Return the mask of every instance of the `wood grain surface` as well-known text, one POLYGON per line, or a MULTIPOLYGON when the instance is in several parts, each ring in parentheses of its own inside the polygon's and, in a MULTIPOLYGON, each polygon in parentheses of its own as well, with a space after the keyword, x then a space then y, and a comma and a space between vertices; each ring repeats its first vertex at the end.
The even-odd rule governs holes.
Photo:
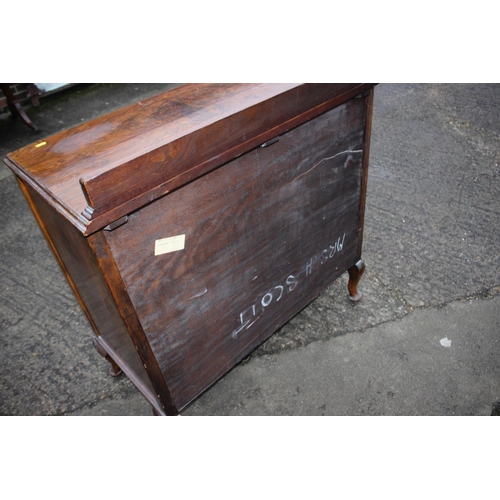
POLYGON ((169 387, 175 404, 180 410, 227 371, 317 295, 340 274, 355 263, 358 244, 359 207, 363 173, 365 114, 365 99, 353 100, 281 136, 278 141, 264 148, 257 148, 201 178, 130 215, 127 223, 111 232, 104 232, 142 326, 169 387), (185 249, 155 256, 155 241, 185 236, 185 249))
POLYGON ((81 307, 97 335, 103 339, 110 355, 116 360, 131 380, 153 405, 157 398, 154 387, 128 331, 108 285, 109 276, 103 273, 96 254, 88 244, 88 240, 72 225, 53 210, 38 193, 20 180, 21 188, 37 221, 73 291, 81 307))
MULTIPOLYGON (((12 153, 4 160, 15 174, 56 257, 98 337, 99 352, 109 356, 147 398, 157 414, 177 414, 318 295, 342 273, 360 264, 372 102, 372 84, 189 84, 115 112, 12 153)), ((354 289, 356 277, 351 274, 350 289, 354 289)))
POLYGON ((90 234, 160 196, 179 187, 277 135, 286 131, 369 88, 369 84, 188 84, 171 90, 39 141, 8 155, 5 161, 10 167, 84 234, 90 234))

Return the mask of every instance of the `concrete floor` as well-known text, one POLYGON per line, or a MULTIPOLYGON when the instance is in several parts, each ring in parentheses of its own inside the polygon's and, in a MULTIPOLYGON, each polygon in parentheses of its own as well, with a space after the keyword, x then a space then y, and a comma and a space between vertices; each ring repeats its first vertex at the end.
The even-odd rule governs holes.
MULTIPOLYGON (((345 275, 184 411, 183 415, 487 415, 500 413, 500 90, 500 85, 381 84, 376 88, 363 255, 368 270, 360 283, 364 299, 355 305, 348 300, 345 275)), ((126 378, 109 378, 107 364, 92 348, 93 333, 55 261, 10 171, 3 164, 0 168, 0 277, 0 415, 151 415, 150 406, 126 378)), ((28 143, 169 88, 171 84, 130 84, 122 85, 84 85, 46 99, 40 108, 26 108, 41 131, 35 134, 19 120, 0 115, 0 157, 28 143)))

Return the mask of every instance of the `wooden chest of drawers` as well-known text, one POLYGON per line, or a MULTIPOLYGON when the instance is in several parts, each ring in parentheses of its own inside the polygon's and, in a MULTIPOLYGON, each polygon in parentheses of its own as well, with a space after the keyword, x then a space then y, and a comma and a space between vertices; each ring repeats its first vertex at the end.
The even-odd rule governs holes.
POLYGON ((373 92, 373 84, 187 84, 13 152, 3 161, 13 170, 39 224, 97 335, 93 345, 111 362, 114 375, 123 371, 152 405, 156 414, 175 415, 318 295, 340 275, 348 270, 350 299, 359 300, 357 284, 364 269, 361 253, 373 92))

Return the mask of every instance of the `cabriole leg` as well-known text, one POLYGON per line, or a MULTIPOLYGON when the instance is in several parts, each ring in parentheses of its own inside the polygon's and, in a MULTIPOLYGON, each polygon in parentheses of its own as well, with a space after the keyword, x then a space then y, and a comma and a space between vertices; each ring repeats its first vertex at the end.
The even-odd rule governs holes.
POLYGON ((363 274, 365 270, 365 265, 363 261, 359 260, 356 264, 348 269, 349 277, 348 287, 349 295, 349 300, 356 302, 360 300, 362 296, 361 292, 357 290, 358 283, 363 274))
POLYGON ((111 365, 109 370, 109 374, 114 377, 120 376, 122 373, 121 369, 116 363, 108 354, 98 341, 96 337, 92 339, 94 347, 98 353, 108 361, 111 365))

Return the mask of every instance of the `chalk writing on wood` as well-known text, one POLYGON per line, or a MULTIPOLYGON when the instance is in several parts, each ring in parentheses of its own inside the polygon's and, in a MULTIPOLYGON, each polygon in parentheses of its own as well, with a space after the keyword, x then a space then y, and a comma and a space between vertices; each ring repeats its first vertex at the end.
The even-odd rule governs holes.
POLYGON ((293 274, 289 274, 278 283, 263 293, 255 302, 239 313, 239 326, 231 333, 232 339, 237 339, 239 334, 245 330, 248 330, 269 308, 274 306, 297 288, 303 278, 308 278, 312 273, 317 271, 324 264, 338 253, 343 251, 345 239, 345 233, 338 239, 319 253, 308 259, 302 268, 297 272, 293 274))

